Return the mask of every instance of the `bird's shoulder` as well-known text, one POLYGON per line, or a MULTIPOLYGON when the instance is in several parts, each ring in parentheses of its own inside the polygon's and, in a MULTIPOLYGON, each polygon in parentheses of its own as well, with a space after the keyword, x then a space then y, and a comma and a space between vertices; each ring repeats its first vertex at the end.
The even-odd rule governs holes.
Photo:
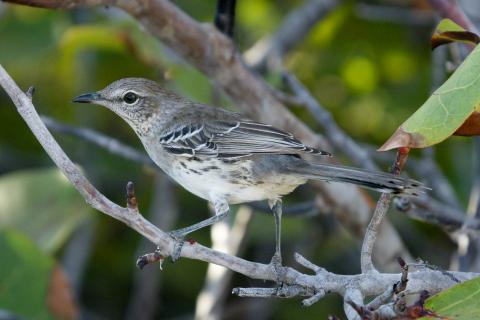
POLYGON ((168 134, 172 132, 184 130, 185 132, 189 128, 195 129, 200 127, 203 129, 203 133, 209 137, 218 133, 223 133, 233 127, 237 127, 240 122, 255 122, 239 113, 227 110, 220 107, 214 107, 203 104, 191 102, 187 102, 170 113, 167 120, 163 124, 162 134, 168 134))
POLYGON ((168 125, 164 126, 164 130, 158 140, 168 152, 179 154, 212 156, 219 157, 240 157, 255 154, 297 154, 302 153, 329 154, 323 151, 312 148, 303 144, 290 133, 266 124, 254 121, 238 113, 223 109, 191 102, 184 104, 171 114, 168 125))

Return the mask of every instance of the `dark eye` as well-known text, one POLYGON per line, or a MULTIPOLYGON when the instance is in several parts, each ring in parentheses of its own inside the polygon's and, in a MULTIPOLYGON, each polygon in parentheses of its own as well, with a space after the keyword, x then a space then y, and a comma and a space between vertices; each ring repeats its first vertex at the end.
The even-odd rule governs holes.
POLYGON ((136 102, 138 99, 139 98, 138 95, 133 92, 129 91, 131 92, 127 92, 123 97, 124 102, 128 104, 132 104, 136 102))

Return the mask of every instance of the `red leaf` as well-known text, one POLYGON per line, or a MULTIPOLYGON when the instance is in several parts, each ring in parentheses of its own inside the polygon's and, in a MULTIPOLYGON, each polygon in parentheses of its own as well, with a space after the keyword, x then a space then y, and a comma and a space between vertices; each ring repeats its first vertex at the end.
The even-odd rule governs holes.
POLYGON ((453 42, 457 42, 457 41, 470 43, 475 45, 480 42, 480 38, 477 34, 467 31, 448 31, 446 32, 436 33, 432 35, 431 40, 431 48, 432 50, 439 46, 453 42))
POLYGON ((396 131, 377 151, 385 151, 401 147, 416 148, 422 147, 424 143, 424 139, 422 135, 409 133, 405 132, 400 126, 396 131))
POLYGON ((480 112, 475 112, 470 115, 470 116, 454 134, 454 135, 461 136, 473 136, 480 135, 480 112))
POLYGON ((55 317, 59 319, 73 320, 79 318, 78 308, 74 300, 68 280, 61 267, 56 265, 53 270, 51 275, 46 301, 48 308, 55 317))

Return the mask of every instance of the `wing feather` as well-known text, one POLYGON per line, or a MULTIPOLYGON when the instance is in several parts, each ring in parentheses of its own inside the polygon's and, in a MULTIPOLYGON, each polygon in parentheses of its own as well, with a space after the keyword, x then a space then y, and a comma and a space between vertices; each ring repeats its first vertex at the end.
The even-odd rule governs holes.
POLYGON ((329 153, 306 146, 298 140, 290 133, 280 130, 269 125, 242 119, 241 121, 217 121, 200 124, 190 124, 177 127, 163 134, 160 138, 160 142, 167 151, 177 154, 181 154, 189 156, 201 156, 229 158, 247 156, 254 154, 293 154, 310 153, 322 155, 329 155, 329 153))

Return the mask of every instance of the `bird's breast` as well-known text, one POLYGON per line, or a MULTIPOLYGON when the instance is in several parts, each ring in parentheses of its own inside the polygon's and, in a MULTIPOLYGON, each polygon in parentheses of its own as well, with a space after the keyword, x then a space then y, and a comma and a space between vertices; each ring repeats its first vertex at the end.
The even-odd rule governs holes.
POLYGON ((170 176, 187 190, 200 197, 209 200, 213 197, 220 197, 225 199, 232 204, 270 199, 274 199, 291 192, 299 185, 305 183, 305 180, 283 174, 270 174, 262 175, 252 169, 254 165, 253 160, 245 159, 236 159, 238 160, 210 158, 204 159, 193 157, 179 157, 174 159, 169 167, 166 171, 170 176))

